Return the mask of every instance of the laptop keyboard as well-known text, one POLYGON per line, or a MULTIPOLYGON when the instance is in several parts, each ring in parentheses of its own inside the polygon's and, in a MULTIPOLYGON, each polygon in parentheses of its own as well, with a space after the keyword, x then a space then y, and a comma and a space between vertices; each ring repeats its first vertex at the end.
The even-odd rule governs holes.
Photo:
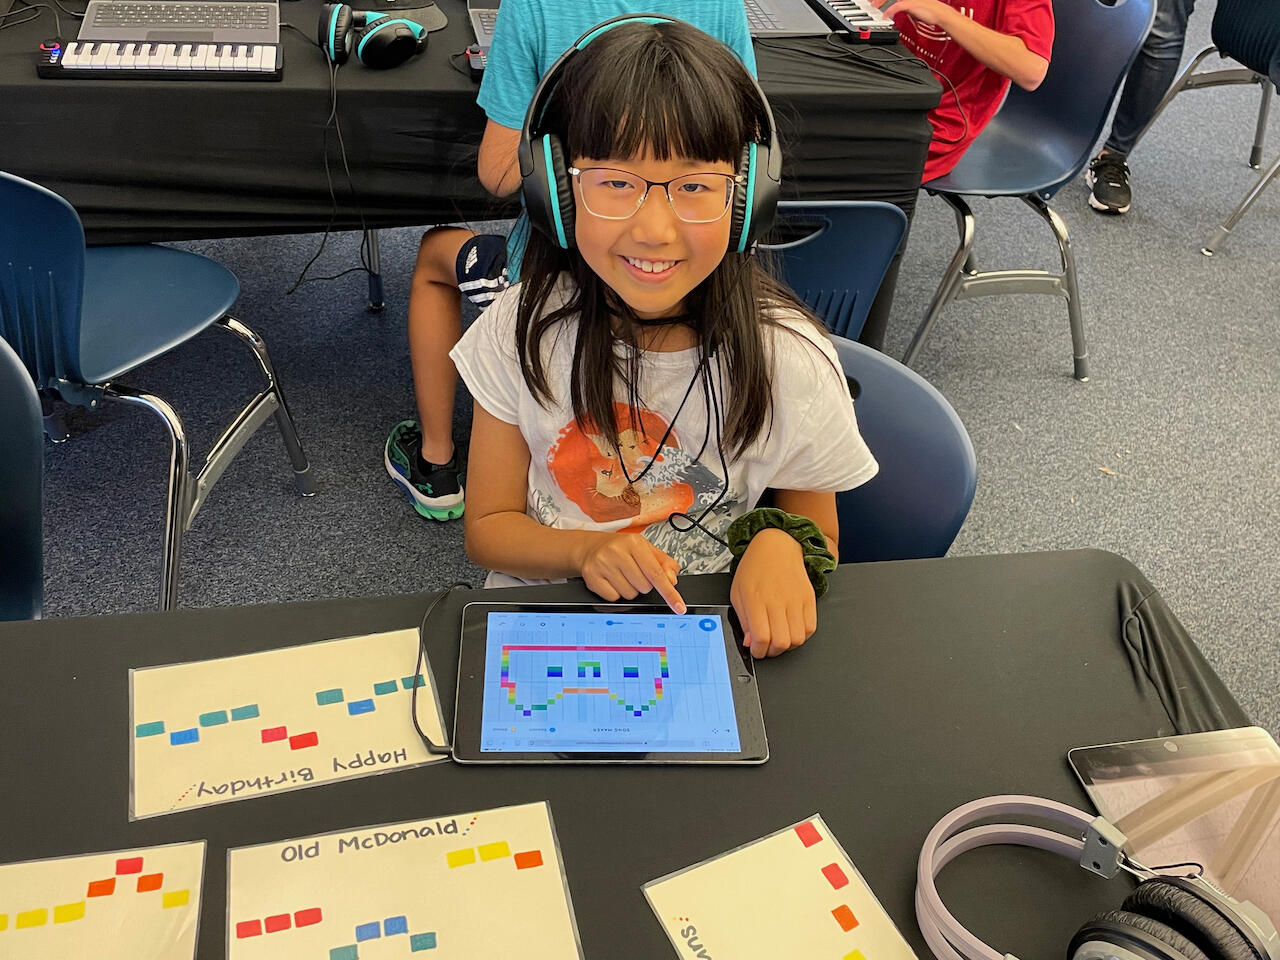
POLYGON ((474 12, 484 30, 491 36, 496 26, 497 10, 482 10, 474 12))
POLYGON ((771 29, 777 29, 781 22, 774 17, 755 0, 745 0, 746 17, 750 31, 767 31, 771 29))
POLYGON ((164 2, 160 0, 143 0, 137 3, 126 0, 113 0, 96 6, 92 26, 102 28, 138 27, 148 29, 178 28, 272 30, 271 16, 272 4, 261 3, 213 2, 164 2))

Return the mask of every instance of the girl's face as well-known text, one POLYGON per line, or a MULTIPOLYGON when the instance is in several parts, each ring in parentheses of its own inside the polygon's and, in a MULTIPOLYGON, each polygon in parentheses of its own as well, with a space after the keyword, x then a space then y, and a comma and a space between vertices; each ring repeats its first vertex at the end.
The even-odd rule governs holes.
MULTIPOLYGON (((662 187, 651 187, 643 204, 628 220, 609 220, 592 215, 583 203, 578 178, 574 178, 576 245, 587 265, 643 319, 656 319, 682 313, 686 296, 713 272, 725 255, 731 223, 731 212, 709 223, 687 223, 677 217, 662 187)), ((728 162, 695 161, 674 157, 658 162, 648 152, 632 159, 574 157, 573 165, 578 168, 607 167, 623 170, 656 183, 695 173, 735 174, 734 166, 728 162)))

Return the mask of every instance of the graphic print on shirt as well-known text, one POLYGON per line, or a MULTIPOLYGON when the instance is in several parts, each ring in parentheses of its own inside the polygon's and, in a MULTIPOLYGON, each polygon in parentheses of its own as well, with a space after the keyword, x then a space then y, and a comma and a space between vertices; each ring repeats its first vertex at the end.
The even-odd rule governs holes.
MULTIPOLYGON (((605 437, 588 424, 585 432, 574 419, 561 428, 546 457, 547 469, 566 498, 578 507, 587 518, 598 523, 626 522, 619 532, 638 532, 680 563, 684 573, 719 569, 723 547, 698 529, 679 531, 666 522, 671 513, 688 513, 697 518, 719 495, 724 481, 689 450, 662 416, 642 406, 634 411, 626 403, 613 404, 618 431, 618 448, 612 448, 605 437), (666 443, 657 446, 666 434, 666 443)), ((701 522, 721 538, 744 496, 730 487, 712 513, 701 522)), ((558 513, 549 498, 539 498, 533 507, 541 524, 554 525, 558 513)), ((702 453, 715 452, 710 443, 702 453)))
MULTIPOLYGON (((939 45, 951 43, 952 38, 949 33, 939 26, 920 20, 908 14, 919 40, 939 45)), ((939 62, 944 56, 944 50, 931 50, 920 43, 911 43, 908 36, 908 43, 918 55, 924 59, 939 62)), ((975 19, 974 7, 961 5, 956 8, 962 16, 966 16, 971 20, 975 19)))

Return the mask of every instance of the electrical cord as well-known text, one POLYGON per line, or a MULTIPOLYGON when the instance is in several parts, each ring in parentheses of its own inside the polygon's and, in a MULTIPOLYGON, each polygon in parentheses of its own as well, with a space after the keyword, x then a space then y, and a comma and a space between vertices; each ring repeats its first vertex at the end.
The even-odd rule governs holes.
MULTIPOLYGON (((49 10, 54 17, 57 36, 62 37, 63 33, 60 18, 57 13, 61 6, 56 7, 46 3, 31 3, 26 0, 17 0, 23 3, 23 8, 15 7, 6 13, 0 16, 0 21, 16 15, 28 13, 31 15, 22 19, 7 23, 0 24, 0 29, 5 29, 31 22, 39 18, 41 9, 49 10)), ((64 9, 63 12, 70 13, 64 9)))
POLYGON ((416 708, 419 685, 416 678, 423 673, 424 666, 434 696, 436 688, 426 649, 425 631, 428 620, 441 601, 456 589, 462 588, 471 589, 471 584, 461 581, 457 581, 440 591, 427 606, 418 630, 418 654, 413 674, 414 678, 410 701, 411 719, 415 730, 428 752, 434 755, 447 755, 451 753, 451 746, 448 742, 441 744, 434 743, 420 725, 416 708))

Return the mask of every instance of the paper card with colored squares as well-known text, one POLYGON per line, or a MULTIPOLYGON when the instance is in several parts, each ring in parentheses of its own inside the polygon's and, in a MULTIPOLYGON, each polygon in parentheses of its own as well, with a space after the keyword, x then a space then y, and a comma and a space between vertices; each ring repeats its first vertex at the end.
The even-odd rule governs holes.
POLYGON ((801 956, 815 960, 915 960, 914 954, 819 815, 721 855, 643 885, 643 892, 682 959, 731 957, 737 960, 766 960, 801 956), (767 911, 744 893, 750 890, 767 891, 767 911))
POLYGON ((519 957, 523 960, 566 960, 583 957, 549 806, 542 802, 463 814, 346 830, 228 851, 228 960, 277 960, 281 957, 307 957, 322 960, 474 960, 478 958, 519 957))
POLYGON ((428 752, 412 726, 409 707, 415 684, 417 721, 434 743, 446 742, 439 707, 429 669, 418 670, 418 632, 412 629, 294 646, 252 654, 130 671, 131 820, 417 766, 445 758, 428 752))
POLYGON ((201 841, 0 866, 0 956, 12 960, 46 960, 50 958, 93 958, 97 960, 191 960, 195 956, 205 844, 201 841))

